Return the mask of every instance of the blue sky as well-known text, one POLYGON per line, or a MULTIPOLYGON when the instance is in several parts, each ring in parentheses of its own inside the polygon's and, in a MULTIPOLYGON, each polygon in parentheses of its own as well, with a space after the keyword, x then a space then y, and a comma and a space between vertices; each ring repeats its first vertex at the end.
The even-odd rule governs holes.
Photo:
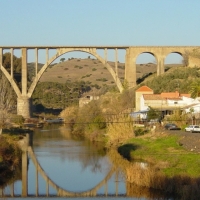
POLYGON ((0 15, 1 21, 0 38, 0 46, 9 45, 74 45, 106 45, 155 46, 187 45, 196 46, 200 45, 200 11, 199 13, 200 4, 200 0, 17 0, 0 0, 0 6, 1 10, 0 15))

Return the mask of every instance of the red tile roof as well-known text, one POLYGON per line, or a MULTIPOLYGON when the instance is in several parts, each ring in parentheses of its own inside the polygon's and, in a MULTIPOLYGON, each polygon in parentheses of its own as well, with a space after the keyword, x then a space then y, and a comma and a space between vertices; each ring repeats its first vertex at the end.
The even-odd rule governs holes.
POLYGON ((164 98, 178 98, 179 96, 179 92, 177 91, 175 92, 170 92, 166 93, 166 92, 161 93, 161 96, 164 98))
POLYGON ((139 88, 135 91, 138 92, 149 92, 147 91, 152 92, 154 91, 150 88, 146 86, 143 86, 139 88))
POLYGON ((165 100, 165 98, 164 98, 159 94, 143 94, 143 98, 146 100, 165 100))
MULTIPOLYGON (((179 99, 179 98, 184 96, 185 97, 191 98, 190 97, 192 96, 189 94, 181 94, 177 91, 173 92, 164 92, 158 95, 161 95, 161 97, 167 99, 165 98, 170 99, 179 99)), ((139 88, 135 91, 138 92, 152 92, 153 95, 153 90, 147 86, 143 86, 139 88)))
POLYGON ((181 97, 184 97, 182 96, 190 98, 191 96, 191 94, 180 94, 181 97))
POLYGON ((168 96, 164 96, 164 97, 160 94, 143 94, 144 101, 145 100, 168 100, 166 99, 170 100, 179 101, 183 99, 180 97, 170 97, 170 94, 168 98, 168 96))
POLYGON ((188 94, 180 94, 177 90, 176 92, 172 92, 164 93, 165 92, 161 93, 161 96, 164 98, 172 99, 173 98, 174 99, 179 98, 185 96, 185 97, 189 97, 192 95, 188 94))

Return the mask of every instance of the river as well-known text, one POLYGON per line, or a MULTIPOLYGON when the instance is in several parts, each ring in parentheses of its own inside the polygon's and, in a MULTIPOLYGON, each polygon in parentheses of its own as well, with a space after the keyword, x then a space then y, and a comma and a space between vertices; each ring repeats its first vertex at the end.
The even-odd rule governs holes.
MULTIPOLYGON (((48 178, 58 187, 72 194, 85 192, 94 194, 94 197, 86 197, 83 199, 91 199, 99 197, 106 199, 115 197, 115 199, 128 199, 126 188, 125 176, 123 172, 118 169, 114 168, 112 162, 100 143, 92 143, 86 140, 82 140, 74 138, 70 135, 69 130, 64 126, 50 125, 52 126, 44 127, 41 129, 36 129, 33 135, 33 144, 32 148, 39 163, 48 178)), ((41 196, 46 196, 47 186, 47 182, 38 169, 31 158, 29 156, 28 163, 28 176, 27 187, 29 199, 36 196, 37 199, 41 199, 41 196)), ((10 195, 12 187, 15 199, 22 194, 22 181, 18 180, 14 184, 3 189, 4 195, 10 195)), ((58 200, 56 189, 49 184, 48 191, 48 196, 58 200)), ((144 200, 147 198, 138 198, 132 196, 131 199, 139 199, 144 200)), ((75 199, 82 199, 80 196, 75 199)), ((70 197, 69 199, 74 198, 70 197)))

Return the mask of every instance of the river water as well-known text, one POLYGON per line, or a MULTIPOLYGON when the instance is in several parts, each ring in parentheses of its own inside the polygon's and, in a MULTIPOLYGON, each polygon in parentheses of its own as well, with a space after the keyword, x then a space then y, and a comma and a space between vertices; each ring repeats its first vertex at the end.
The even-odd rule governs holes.
MULTIPOLYGON (((100 144, 94 143, 84 140, 80 140, 72 137, 66 127, 53 125, 35 130, 33 137, 33 144, 32 148, 37 159, 40 165, 44 171, 47 177, 51 179, 58 187, 68 192, 75 193, 87 192, 95 190, 95 197, 85 197, 84 199, 95 199, 98 197, 105 199, 117 198, 122 199, 128 199, 125 180, 123 172, 118 170, 117 171, 113 170, 112 162, 100 144), (93 189, 97 187, 97 190, 93 189)), ((29 156, 28 163, 28 176, 27 187, 29 198, 36 196, 37 199, 41 199, 41 196, 46 196, 47 186, 47 182, 37 169, 32 159, 29 156)), ((10 195, 12 187, 14 188, 14 196, 21 196, 22 188, 22 181, 18 179, 13 186, 8 186, 3 189, 3 193, 10 195)), ((56 199, 57 192, 55 188, 49 185, 48 191, 48 195, 56 199)), ((137 199, 146 200, 141 195, 140 199, 132 196, 131 199, 137 199)), ((76 197, 76 199, 82 199, 81 197, 76 197)), ((74 198, 70 197, 69 199, 74 198)))

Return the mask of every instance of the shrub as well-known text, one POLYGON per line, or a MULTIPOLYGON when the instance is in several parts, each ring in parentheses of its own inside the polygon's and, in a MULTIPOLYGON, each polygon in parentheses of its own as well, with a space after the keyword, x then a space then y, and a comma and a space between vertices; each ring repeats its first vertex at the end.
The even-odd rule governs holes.
POLYGON ((24 120, 23 116, 19 115, 14 115, 16 116, 13 116, 11 121, 16 124, 18 125, 22 125, 24 123, 25 119, 24 120))
POLYGON ((125 115, 116 115, 110 119, 110 121, 107 125, 106 135, 108 139, 107 145, 115 146, 119 146, 125 142, 130 138, 134 137, 133 124, 132 120, 129 116, 125 115))
POLYGON ((68 107, 61 112, 60 116, 63 118, 64 118, 66 125, 67 125, 72 129, 74 125, 74 123, 76 120, 76 119, 78 112, 78 107, 74 106, 69 106, 71 107, 68 107))
POLYGON ((148 133, 148 130, 144 128, 135 128, 134 130, 135 136, 140 136, 145 134, 148 133))
POLYGON ((93 74, 87 74, 86 77, 89 77, 93 74))
POLYGON ((87 104, 80 108, 79 109, 75 116, 74 120, 74 124, 72 129, 72 133, 76 135, 79 134, 79 136, 83 136, 87 135, 87 137, 88 137, 92 136, 90 134, 94 132, 98 132, 100 130, 104 129, 106 125, 104 116, 103 115, 98 101, 91 101, 91 102, 87 104))
POLYGON ((96 81, 100 81, 105 82, 108 80, 106 78, 102 78, 100 79, 96 79, 96 81))

